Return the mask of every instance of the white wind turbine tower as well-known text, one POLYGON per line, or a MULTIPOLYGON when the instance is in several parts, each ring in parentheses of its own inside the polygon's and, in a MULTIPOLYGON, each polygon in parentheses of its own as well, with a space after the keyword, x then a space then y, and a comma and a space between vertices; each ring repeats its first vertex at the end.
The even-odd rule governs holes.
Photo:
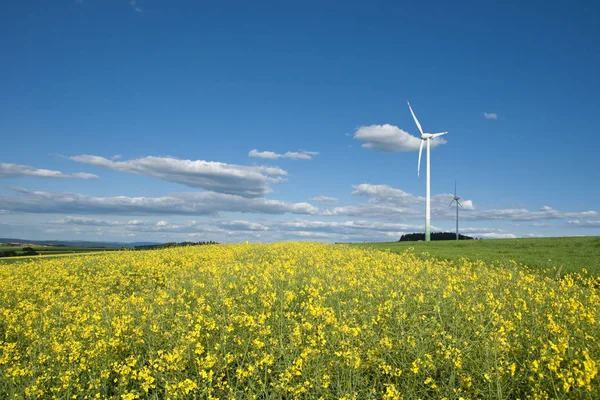
POLYGON ((449 207, 455 202, 456 202, 456 240, 459 240, 459 206, 463 207, 461 203, 459 202, 460 198, 460 197, 457 196, 456 191, 456 180, 455 182, 455 186, 454 195, 453 199, 450 204, 449 207))
POLYGON ((420 176, 420 163, 423 146, 424 142, 427 142, 427 169, 426 176, 427 174, 426 193, 426 214, 425 237, 425 241, 430 241, 430 143, 431 139, 441 136, 449 132, 442 132, 433 134, 429 133, 424 133, 422 128, 413 111, 411 107, 409 102, 407 101, 410 110, 416 124, 420 132, 421 136, 421 141, 419 153, 418 166, 418 176, 420 176))

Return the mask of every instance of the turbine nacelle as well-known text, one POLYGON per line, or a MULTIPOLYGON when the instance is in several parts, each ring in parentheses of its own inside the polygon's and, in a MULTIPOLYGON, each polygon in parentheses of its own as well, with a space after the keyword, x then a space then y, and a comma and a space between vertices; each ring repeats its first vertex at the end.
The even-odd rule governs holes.
POLYGON ((462 208, 464 208, 460 202, 460 198, 454 198, 449 205, 449 207, 456 202, 456 204, 462 208))
POLYGON ((439 133, 432 134, 428 133, 422 133, 421 135, 421 139, 424 140, 429 140, 443 135, 449 133, 447 132, 441 132, 439 133))
POLYGON ((457 204, 457 208, 459 205, 462 209, 463 207, 459 200, 461 199, 456 193, 456 180, 455 182, 455 186, 453 199, 449 205, 450 207, 455 201, 457 204))

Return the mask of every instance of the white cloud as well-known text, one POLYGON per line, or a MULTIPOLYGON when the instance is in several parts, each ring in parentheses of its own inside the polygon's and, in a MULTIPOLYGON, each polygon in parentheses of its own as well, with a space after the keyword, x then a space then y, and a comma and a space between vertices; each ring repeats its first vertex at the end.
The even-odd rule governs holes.
POLYGON ((576 218, 580 218, 595 217, 600 216, 600 214, 596 211, 586 211, 584 212, 569 212, 565 213, 566 218, 567 217, 576 218))
POLYGON ((404 233, 423 230, 423 225, 388 223, 380 223, 364 220, 336 222, 298 219, 300 220, 279 220, 267 222, 255 223, 247 221, 223 221, 216 223, 217 227, 226 229, 229 236, 236 235, 241 238, 250 235, 269 241, 289 240, 296 237, 303 238, 323 239, 329 241, 365 241, 397 239, 404 233))
MULTIPOLYGON (((352 187, 352 195, 367 197, 360 203, 335 207, 337 199, 325 196, 316 197, 311 200, 333 205, 324 208, 318 208, 309 203, 294 203, 267 199, 263 197, 251 198, 214 192, 176 193, 158 197, 96 197, 73 193, 35 191, 16 188, 17 195, 0 197, 0 207, 11 214, 26 213, 69 215, 49 221, 45 220, 38 229, 38 235, 44 230, 62 235, 102 235, 125 239, 130 232, 145 240, 178 241, 193 237, 224 242, 246 240, 274 241, 296 239, 311 239, 329 241, 382 241, 397 240, 402 234, 423 231, 424 198, 390 186, 363 183, 352 187), (267 214, 276 215, 289 214, 319 216, 320 221, 311 219, 281 220, 263 216, 253 221, 229 213, 267 214), (202 221, 181 221, 181 215, 198 215, 202 221), (156 215, 155 220, 133 219, 143 215, 156 215)), ((498 220, 515 221, 527 221, 528 226, 544 227, 549 224, 542 220, 561 219, 568 220, 571 227, 600 227, 597 211, 561 212, 545 204, 539 211, 530 211, 524 208, 481 210, 474 211, 471 200, 461 200, 468 210, 460 214, 461 220, 498 220)), ((432 196, 432 208, 433 222, 454 220, 454 209, 448 205, 453 196, 443 193, 432 196)), ((461 228, 461 233, 480 238, 516 238, 516 233, 495 228, 470 227, 461 228)), ((537 234, 519 232, 518 237, 537 234)), ((432 231, 443 230, 433 225, 432 231)), ((43 218, 32 216, 26 219, 43 218)), ((8 232, 17 232, 11 228, 8 232)))
POLYGON ((320 239, 333 239, 335 235, 327 233, 322 232, 300 231, 294 231, 288 233, 289 235, 303 238, 320 239))
POLYGON ((0 196, 0 203, 4 209, 14 211, 32 213, 102 214, 125 215, 171 214, 176 215, 207 215, 222 212, 230 212, 276 214, 283 214, 288 213, 313 215, 318 213, 319 209, 306 202, 295 203, 261 198, 247 198, 239 196, 210 192, 188 193, 177 193, 166 196, 156 197, 129 197, 125 196, 107 197, 93 197, 81 194, 58 192, 34 191, 21 188, 13 188, 21 196, 0 196))
POLYGON ((115 226, 132 227, 146 225, 146 223, 142 221, 138 220, 121 221, 119 220, 107 220, 103 219, 86 217, 78 216, 67 216, 57 219, 48 221, 49 224, 58 225, 86 226, 94 226, 117 227, 115 226))
POLYGON ((113 237, 125 237, 130 233, 153 235, 159 234, 166 235, 162 240, 181 240, 181 235, 221 241, 238 240, 244 240, 248 237, 261 238, 268 241, 288 240, 296 237, 301 238, 309 238, 330 240, 365 241, 397 239, 404 233, 423 230, 423 226, 418 224, 382 223, 364 220, 336 222, 299 219, 293 220, 276 220, 265 222, 255 222, 243 220, 227 220, 210 218, 200 223, 193 221, 189 221, 182 223, 166 223, 146 221, 124 221, 72 216, 47 222, 51 225, 44 231, 57 233, 102 234, 113 237), (56 229, 56 225, 61 225, 61 229, 56 229))
POLYGON ((143 13, 143 9, 139 6, 137 0, 130 0, 130 2, 129 4, 134 11, 139 13, 143 13))
POLYGON ((498 116, 496 113, 490 113, 484 112, 484 117, 489 120, 497 120, 498 116))
POLYGON ((467 228, 462 228, 458 231, 461 233, 470 234, 494 233, 505 233, 505 231, 501 229, 496 228, 474 227, 469 227, 467 228))
POLYGON ((208 227, 201 226, 194 220, 183 223, 179 223, 171 224, 166 221, 159 221, 156 223, 144 223, 137 225, 126 227, 127 231, 139 233, 165 233, 169 234, 186 233, 196 233, 201 232, 205 233, 209 231, 208 227))
MULTIPOLYGON (((400 189, 394 188, 388 185, 361 184, 353 186, 353 195, 370 197, 369 203, 383 203, 407 206, 417 204, 422 204, 426 202, 425 197, 419 196, 415 196, 400 189)), ((454 197, 452 194, 438 194, 431 196, 431 202, 432 206, 441 205, 447 206, 454 197)), ((461 200, 464 210, 473 210, 474 206, 472 200, 461 200)))
POLYGON ((376 184, 361 184, 353 186, 353 195, 370 197, 370 202, 375 203, 382 203, 405 204, 403 205, 425 202, 424 198, 417 197, 411 194, 404 192, 403 190, 394 188, 388 185, 376 184))
POLYGON ((50 178, 66 178, 89 179, 95 179, 99 177, 93 174, 85 173, 80 173, 66 174, 59 171, 43 169, 38 169, 30 166, 8 163, 0 163, 0 177, 11 177, 30 176, 50 178))
POLYGON ((317 196, 317 197, 310 199, 312 200, 319 203, 323 204, 332 205, 337 204, 339 200, 337 198, 325 196, 317 196))
POLYGON ((598 216, 600 214, 596 211, 574 212, 561 212, 548 206, 544 206, 538 211, 530 211, 526 209, 495 209, 476 212, 466 215, 466 218, 476 220, 500 220, 523 221, 550 220, 554 219, 575 218, 582 218, 598 216))
POLYGON ((242 220, 235 220, 231 221, 222 221, 218 222, 218 226, 230 230, 253 231, 262 231, 269 230, 269 227, 259 223, 255 223, 242 220))
MULTIPOLYGON (((338 216, 360 216, 385 219, 402 217, 408 219, 422 216, 422 205, 425 201, 424 197, 414 195, 388 185, 361 184, 353 186, 353 195, 369 197, 368 204, 355 204, 321 210, 321 215, 338 216)), ((476 210, 472 200, 461 199, 462 208, 461 219, 472 220, 495 220, 522 221, 535 221, 570 218, 574 219, 596 217, 600 215, 597 211, 571 212, 562 212, 545 205, 538 211, 530 211, 526 209, 506 209, 476 210)), ((453 194, 438 194, 431 197, 432 215, 438 219, 453 219, 455 214, 453 209, 447 206, 453 198, 453 194)), ((542 228, 547 225, 537 225, 542 228)))
POLYGON ((271 228, 276 228, 280 230, 288 231, 301 230, 305 231, 309 230, 333 233, 340 233, 349 234, 356 233, 360 231, 389 232, 420 230, 424 229, 423 225, 392 223, 384 223, 364 220, 336 222, 324 221, 302 220, 289 220, 287 221, 281 221, 273 224, 271 228))
MULTIPOLYGON (((451 201, 453 200, 454 196, 453 194, 439 194, 431 196, 431 201, 432 207, 436 207, 442 210, 447 211, 451 201)), ((470 211, 475 209, 475 207, 472 200, 459 199, 460 203, 462 206, 461 210, 466 210, 470 211)), ((425 199, 423 198, 422 202, 425 202, 425 199)))
POLYGON ((44 232, 47 233, 63 233, 64 231, 64 229, 59 229, 51 228, 49 229, 45 229, 44 232))
POLYGON ((85 179, 97 179, 98 177, 97 175, 88 173, 74 173, 70 175, 70 176, 74 178, 85 179))
POLYGON ((252 149, 248 154, 249 157, 259 158, 270 159, 277 159, 281 157, 283 155, 274 152, 268 151, 259 152, 257 149, 252 149))
POLYGON ((123 225, 124 223, 120 221, 111 221, 99 219, 84 217, 72 216, 69 216, 54 220, 47 221, 52 224, 69 225, 73 225, 96 226, 112 226, 123 225))
POLYGON ((79 162, 129 173, 151 176, 163 180, 182 184, 192 187, 200 188, 220 193, 236 195, 247 197, 260 197, 271 192, 269 183, 280 183, 287 172, 281 168, 264 166, 245 166, 199 160, 184 160, 168 157, 147 157, 126 161, 113 161, 102 157, 90 155, 70 156, 69 159, 79 162))
MULTIPOLYGON (((382 125, 372 125, 359 127, 354 134, 354 138, 364 142, 361 147, 367 148, 371 148, 387 152, 402 152, 419 151, 421 139, 412 135, 405 131, 395 126, 388 124, 382 125)), ((439 137, 431 140, 431 147, 435 147, 448 142, 443 138, 439 137)))
POLYGON ((553 226, 551 224, 547 223, 536 222, 536 223, 531 224, 535 227, 539 227, 544 228, 553 226))
MULTIPOLYGON (((320 215, 333 216, 360 216, 370 218, 379 218, 384 219, 393 218, 397 220, 400 218, 405 219, 409 219, 422 216, 423 212, 422 206, 425 202, 425 198, 420 196, 416 196, 397 188, 382 184, 365 184, 354 185, 352 194, 356 196, 364 196, 369 198, 368 204, 353 204, 325 209, 320 212, 320 215)), ((432 214, 445 219, 450 218, 454 215, 448 207, 449 202, 453 199, 453 194, 439 194, 431 197, 432 214)), ((461 200, 464 210, 473 210, 474 206, 472 200, 461 200)))
POLYGON ((485 210, 466 216, 468 218, 476 220, 500 220, 523 221, 529 221, 543 219, 556 219, 560 217, 558 212, 546 211, 532 212, 526 209, 493 209, 491 210, 485 210))
POLYGON ((572 220, 568 221, 568 224, 572 226, 590 228, 600 228, 600 220, 598 221, 585 221, 575 220, 572 220))
POLYGON ((325 216, 357 216, 367 218, 380 218, 382 219, 397 218, 407 219, 414 218, 421 215, 421 212, 414 209, 400 207, 392 205, 374 204, 357 204, 353 205, 341 206, 323 210, 318 214, 325 216))
POLYGON ((462 200, 460 201, 464 209, 469 210, 474 210, 475 208, 473 204, 472 200, 462 200))
POLYGON ((458 233, 478 238, 487 238, 491 239, 510 238, 516 238, 517 236, 512 233, 504 231, 506 230, 496 228, 474 227, 460 228, 458 233))
POLYGON ((287 158, 295 160, 300 160, 298 159, 307 160, 311 160, 315 156, 319 154, 318 152, 306 151, 301 150, 296 152, 290 151, 283 154, 279 154, 271 151, 265 151, 261 152, 256 149, 252 149, 248 154, 249 157, 261 158, 268 159, 272 159, 287 158))
POLYGON ((518 237, 514 234, 510 233, 482 233, 477 235, 478 237, 490 239, 505 239, 516 238, 518 237))

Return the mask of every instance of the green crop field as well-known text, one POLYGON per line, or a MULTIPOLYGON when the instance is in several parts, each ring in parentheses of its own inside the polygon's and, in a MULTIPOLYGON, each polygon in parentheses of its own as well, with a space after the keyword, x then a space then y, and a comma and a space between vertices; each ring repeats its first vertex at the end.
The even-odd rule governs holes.
POLYGON ((96 251, 111 250, 115 250, 111 248, 99 248, 87 247, 65 246, 52 246, 30 245, 16 246, 0 245, 0 252, 4 251, 8 251, 12 250, 18 253, 22 252, 24 248, 29 247, 33 249, 37 252, 41 254, 50 253, 60 253, 83 252, 96 251))
POLYGON ((0 257, 0 264, 5 263, 11 263, 28 260, 35 259, 42 257, 47 257, 63 255, 81 254, 119 250, 112 248, 95 248, 87 247, 65 246, 55 246, 29 245, 26 244, 22 246, 18 246, 0 245, 0 253, 7 251, 15 251, 17 256, 5 257, 0 257), (32 248, 39 255, 26 255, 23 251, 24 248, 32 248))
POLYGON ((593 275, 600 275, 600 236, 590 237, 566 237, 544 238, 471 240, 459 241, 406 242, 366 243, 355 244, 356 246, 373 248, 401 253, 411 248, 417 255, 428 255, 445 260, 457 260, 464 257, 473 260, 480 260, 490 263, 507 263, 511 260, 533 269, 544 270, 550 270, 556 267, 562 273, 578 272, 585 269, 593 275))

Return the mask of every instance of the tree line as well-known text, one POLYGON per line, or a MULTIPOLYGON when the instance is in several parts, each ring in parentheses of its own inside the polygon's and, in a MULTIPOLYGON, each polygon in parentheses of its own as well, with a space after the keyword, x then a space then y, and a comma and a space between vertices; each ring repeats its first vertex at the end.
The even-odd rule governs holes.
POLYGON ((0 257, 6 257, 25 256, 29 256, 38 255, 39 253, 35 251, 32 247, 24 247, 19 249, 21 250, 18 252, 14 250, 10 250, 2 251, 0 253, 0 257))
MULTIPOLYGON (((456 232, 434 232, 430 234, 431 241, 452 240, 456 240, 456 232)), ((408 233, 410 234, 405 234, 400 237, 399 242, 410 241, 425 241, 425 233, 408 233)), ((459 240, 472 240, 475 238, 465 235, 459 234, 459 240)))

